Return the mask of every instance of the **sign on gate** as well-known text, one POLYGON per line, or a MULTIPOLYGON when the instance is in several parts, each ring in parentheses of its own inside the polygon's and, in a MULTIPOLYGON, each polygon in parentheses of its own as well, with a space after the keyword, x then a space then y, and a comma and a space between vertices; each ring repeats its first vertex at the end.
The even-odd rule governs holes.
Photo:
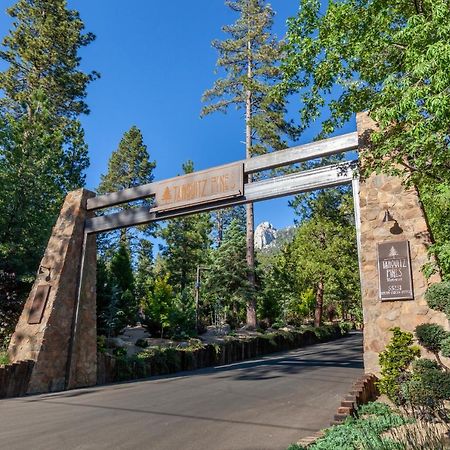
POLYGON ((155 206, 151 211, 166 211, 186 207, 195 204, 204 203, 243 195, 244 191, 244 170, 243 163, 235 163, 215 169, 211 169, 173 178, 157 184, 155 195, 155 206))
POLYGON ((411 259, 410 260, 409 241, 391 241, 378 244, 378 258, 379 280, 379 296, 382 301, 391 300, 406 300, 414 298, 412 282, 411 259))

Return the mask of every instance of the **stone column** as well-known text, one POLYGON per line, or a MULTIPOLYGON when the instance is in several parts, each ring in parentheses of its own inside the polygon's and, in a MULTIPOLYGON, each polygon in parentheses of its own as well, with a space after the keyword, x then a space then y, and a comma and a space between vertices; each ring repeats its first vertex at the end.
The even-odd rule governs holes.
POLYGON ((28 389, 28 393, 52 392, 69 388, 96 385, 96 257, 95 236, 88 237, 84 243, 84 223, 89 214, 86 209, 87 199, 96 195, 86 190, 81 189, 68 193, 50 238, 35 281, 11 340, 8 353, 12 362, 31 360, 35 362, 28 389), (83 253, 86 255, 83 276, 80 277, 83 253))
MULTIPOLYGON (((424 297, 428 284, 441 281, 438 273, 427 281, 421 270, 428 259, 427 249, 431 243, 431 237, 422 206, 417 191, 413 188, 405 189, 400 178, 379 174, 374 174, 361 182, 359 195, 361 219, 361 282, 364 323, 364 361, 366 373, 379 374, 378 353, 383 351, 391 336, 390 329, 397 326, 403 330, 413 332, 418 324, 434 322, 442 325, 448 330, 448 321, 445 314, 429 309, 424 297), (414 300, 380 301, 379 296, 377 254, 377 243, 407 239, 410 243, 414 296, 414 300), (392 222, 383 223, 383 217, 387 209, 396 220, 404 232, 397 235, 391 233, 392 222)), ((376 129, 376 125, 369 117, 367 113, 358 113, 357 118, 357 127, 359 138, 359 152, 363 165, 365 152, 370 152, 369 138, 371 131, 376 129)))

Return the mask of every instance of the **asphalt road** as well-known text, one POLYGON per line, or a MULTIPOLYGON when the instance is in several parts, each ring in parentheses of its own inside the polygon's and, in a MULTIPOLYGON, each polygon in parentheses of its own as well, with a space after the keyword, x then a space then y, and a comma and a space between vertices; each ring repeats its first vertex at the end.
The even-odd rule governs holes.
POLYGON ((343 395, 349 391, 353 381, 362 374, 362 338, 360 334, 353 335, 330 343, 320 344, 251 361, 191 372, 184 372, 177 376, 153 378, 145 381, 120 384, 0 401, 0 448, 10 450, 72 450, 109 449, 194 450, 267 450, 285 449, 291 443, 328 425, 343 395))

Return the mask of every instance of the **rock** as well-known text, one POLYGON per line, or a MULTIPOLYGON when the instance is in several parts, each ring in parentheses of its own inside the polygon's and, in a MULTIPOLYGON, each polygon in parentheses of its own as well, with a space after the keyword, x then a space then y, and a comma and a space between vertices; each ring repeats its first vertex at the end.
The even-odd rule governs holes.
POLYGON ((207 330, 205 334, 213 335, 217 336, 221 336, 229 334, 231 330, 231 328, 229 324, 221 324, 223 325, 214 326, 216 325, 207 326, 207 330))
POLYGON ((184 341, 179 343, 178 343, 177 347, 181 348, 185 348, 189 347, 189 343, 184 341))
POLYGON ((254 236, 254 244, 256 249, 260 250, 265 248, 269 246, 276 239, 277 235, 277 231, 271 223, 267 222, 263 222, 258 225, 255 231, 254 236))
POLYGON ((107 348, 123 348, 127 347, 127 343, 123 340, 121 338, 115 337, 117 338, 107 338, 105 342, 107 348))
POLYGON ((137 327, 127 327, 123 330, 121 335, 118 337, 124 341, 133 343, 133 344, 139 341, 146 339, 150 337, 150 335, 144 327, 140 326, 135 326, 137 327))

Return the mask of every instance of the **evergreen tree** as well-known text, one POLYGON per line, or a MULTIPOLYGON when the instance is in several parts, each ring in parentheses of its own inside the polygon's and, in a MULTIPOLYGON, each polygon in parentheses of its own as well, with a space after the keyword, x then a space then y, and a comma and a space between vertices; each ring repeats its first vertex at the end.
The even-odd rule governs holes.
POLYGON ((110 263, 110 281, 113 289, 112 298, 109 308, 115 309, 114 320, 114 326, 116 333, 128 325, 133 325, 137 322, 138 306, 134 292, 135 288, 134 276, 131 263, 130 253, 126 243, 121 242, 116 253, 113 256, 110 263))
POLYGON ((246 305, 248 297, 253 293, 247 277, 246 250, 246 243, 245 226, 235 218, 225 232, 223 241, 220 247, 214 250, 212 256, 212 264, 207 276, 208 297, 214 301, 219 300, 221 305, 229 312, 229 316, 234 325, 238 325, 240 321, 240 314, 241 306, 246 305))
POLYGON ((234 219, 236 220, 241 224, 245 225, 246 221, 245 214, 246 214, 245 207, 241 205, 230 208, 226 208, 215 211, 211 213, 211 218, 213 225, 212 236, 212 240, 216 247, 220 247, 223 240, 224 234, 234 219))
POLYGON ((153 246, 151 242, 147 240, 141 240, 139 244, 138 253, 137 264, 135 276, 135 287, 136 297, 138 301, 140 305, 148 295, 150 289, 153 285, 154 281, 153 260, 153 246))
POLYGON ((78 51, 93 41, 94 37, 91 33, 83 34, 84 25, 77 11, 67 9, 66 0, 20 0, 6 12, 14 19, 12 28, 3 41, 0 58, 7 67, 0 75, 0 89, 3 94, 0 100, 0 224, 0 271, 12 274, 18 283, 32 280, 65 194, 70 190, 81 187, 84 183, 83 171, 88 165, 87 148, 78 116, 89 112, 85 101, 87 85, 96 77, 95 73, 87 74, 79 70, 80 61, 78 51))
MULTIPOLYGON (((129 131, 125 132, 121 140, 117 149, 111 155, 108 165, 108 170, 106 174, 101 176, 101 180, 97 190, 99 194, 104 194, 138 186, 152 182, 154 178, 153 171, 156 166, 155 161, 151 161, 147 147, 144 143, 142 133, 136 126, 132 126, 129 131)), ((138 235, 130 230, 120 230, 121 241, 128 239, 133 247, 138 239, 138 235)), ((126 209, 137 206, 150 206, 149 200, 141 200, 129 204, 121 205, 119 209, 126 209)), ((154 226, 149 225, 138 228, 142 232, 149 233, 154 230, 154 226)))
MULTIPOLYGON (((294 128, 285 121, 285 100, 274 101, 269 94, 271 86, 280 80, 281 73, 278 67, 278 63, 282 55, 282 47, 270 33, 272 25, 274 13, 269 5, 266 5, 264 0, 228 0, 224 3, 240 16, 233 25, 223 27, 223 31, 231 36, 223 41, 214 40, 212 44, 219 52, 218 66, 224 69, 226 76, 216 81, 212 89, 206 91, 202 99, 209 104, 202 109, 202 116, 218 111, 224 112, 232 105, 245 111, 246 158, 272 150, 277 150, 288 146, 281 136, 295 134, 294 128)), ((248 278, 251 286, 255 287, 254 222, 253 205, 249 203, 246 207, 247 223, 247 245, 246 255, 248 267, 248 278)), ((256 300, 254 295, 249 297, 247 308, 247 324, 252 327, 256 326, 256 300)), ((250 174, 248 182, 253 182, 250 174)))

